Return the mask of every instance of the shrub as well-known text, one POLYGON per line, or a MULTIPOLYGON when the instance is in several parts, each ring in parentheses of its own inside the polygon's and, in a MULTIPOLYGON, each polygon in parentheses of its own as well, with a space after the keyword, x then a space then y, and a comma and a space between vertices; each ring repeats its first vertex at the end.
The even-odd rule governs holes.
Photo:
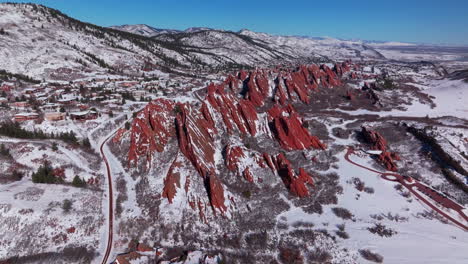
POLYGON ((71 210, 73 205, 72 201, 71 201, 67 199, 65 199, 62 204, 62 208, 65 213, 67 213, 71 210))
POLYGON ((280 248, 279 257, 282 263, 293 264, 302 264, 303 262, 303 258, 300 251, 298 249, 294 248, 280 248))
POLYGON ((367 228, 371 233, 376 234, 382 237, 390 237, 397 233, 397 232, 391 229, 386 227, 385 225, 378 223, 376 223, 373 227, 367 228))
POLYGON ((371 251, 366 249, 364 250, 360 249, 362 250, 359 250, 360 255, 365 259, 372 262, 381 263, 383 262, 383 257, 380 255, 376 253, 371 252, 371 251))
POLYGON ((338 217, 346 220, 350 219, 354 216, 353 215, 348 209, 339 207, 334 207, 336 208, 332 208, 333 213, 338 217))
POLYGON ((319 264, 324 263, 329 263, 332 259, 332 257, 330 253, 321 249, 317 249, 309 254, 308 257, 309 263, 319 264))
POLYGON ((24 176, 22 172, 21 174, 21 172, 17 170, 13 170, 12 175, 12 179, 16 181, 20 181, 23 177, 24 176))
POLYGON ((250 199, 251 197, 251 191, 249 190, 245 190, 247 191, 243 191, 242 194, 246 199, 250 199))
POLYGON ((348 239, 350 237, 348 233, 344 231, 339 230, 335 232, 337 236, 338 236, 344 239, 348 239))

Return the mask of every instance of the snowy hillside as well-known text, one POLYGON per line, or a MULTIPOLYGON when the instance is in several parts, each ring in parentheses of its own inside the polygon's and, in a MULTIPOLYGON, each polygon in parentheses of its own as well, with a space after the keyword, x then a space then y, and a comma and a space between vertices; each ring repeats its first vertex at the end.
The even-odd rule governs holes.
POLYGON ((244 30, 238 32, 200 27, 177 30, 159 29, 144 24, 103 27, 79 21, 53 9, 33 4, 0 3, 0 203, 0 264, 61 264, 65 263, 120 264, 156 263, 167 264, 296 264, 443 263, 466 264, 468 255, 468 48, 419 45, 405 43, 338 39, 329 37, 280 36, 244 30))
POLYGON ((179 30, 164 29, 156 28, 143 24, 139 24, 135 25, 131 25, 113 26, 109 27, 118 30, 124 31, 135 34, 141 35, 147 37, 152 37, 160 34, 171 33, 177 33, 181 31, 179 30))

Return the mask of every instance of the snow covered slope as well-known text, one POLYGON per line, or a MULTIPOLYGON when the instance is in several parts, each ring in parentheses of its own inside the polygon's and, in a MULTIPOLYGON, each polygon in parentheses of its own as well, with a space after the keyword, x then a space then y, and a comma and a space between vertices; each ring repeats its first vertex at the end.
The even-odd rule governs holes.
POLYGON ((118 30, 124 31, 135 34, 141 35, 147 37, 152 37, 160 34, 169 33, 176 33, 181 32, 180 30, 162 29, 153 27, 143 24, 138 24, 134 25, 129 25, 113 26, 109 27, 118 30))

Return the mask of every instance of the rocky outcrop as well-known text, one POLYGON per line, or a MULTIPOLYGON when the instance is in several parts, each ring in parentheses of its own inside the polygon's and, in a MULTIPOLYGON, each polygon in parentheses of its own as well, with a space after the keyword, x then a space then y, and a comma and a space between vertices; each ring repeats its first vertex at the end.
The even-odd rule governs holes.
POLYGON ((223 186, 221 182, 215 174, 211 174, 208 178, 208 184, 209 188, 208 190, 210 202, 212 207, 215 208, 219 209, 224 214, 227 210, 225 203, 224 191, 223 186))
POLYGON ((174 102, 166 99, 158 99, 149 103, 143 110, 138 113, 131 126, 130 139, 130 148, 128 156, 129 166, 132 162, 136 163, 140 157, 146 157, 147 161, 150 161, 154 151, 162 152, 169 139, 169 137, 175 135, 175 131, 173 123, 174 117, 174 102))
POLYGON ((121 139, 127 131, 125 128, 122 128, 118 130, 112 140, 114 142, 112 143, 116 143, 120 142, 121 139))
POLYGON ((180 174, 177 169, 181 167, 181 163, 176 160, 172 163, 172 164, 168 172, 164 181, 163 196, 163 197, 168 199, 169 203, 173 203, 172 202, 177 191, 177 188, 180 188, 180 174))
MULTIPOLYGON (((257 111, 251 101, 240 99, 234 96, 234 94, 230 92, 226 93, 223 85, 210 84, 208 87, 208 94, 206 99, 209 103, 211 107, 215 109, 221 116, 226 129, 229 133, 233 133, 234 127, 243 134, 249 133, 253 136, 255 136, 257 132, 256 123, 258 119, 257 111)), ((206 109, 202 109, 205 114, 209 115, 208 107, 204 104, 206 109)), ((209 120, 213 119, 210 115, 209 120)))
POLYGON ((177 132, 180 150, 196 169, 207 184, 206 184, 210 202, 213 209, 217 209, 224 213, 227 209, 225 201, 223 185, 215 173, 214 153, 215 151, 214 140, 212 132, 214 128, 210 122, 205 118, 201 112, 196 110, 191 106, 187 104, 178 104, 181 110, 176 117, 177 132))
POLYGON ((275 105, 268 112, 272 125, 274 129, 273 134, 275 134, 282 147, 287 150, 299 150, 312 148, 325 150, 327 146, 323 143, 315 136, 310 135, 309 131, 303 126, 301 118, 292 105, 283 106, 275 105))
POLYGON ((201 112, 194 109, 190 104, 178 104, 180 111, 176 118, 176 124, 179 147, 181 151, 194 166, 203 178, 207 178, 209 174, 214 174, 215 169, 214 166, 214 155, 215 149, 213 141, 213 134, 210 132, 213 131, 213 127, 208 120, 206 120, 201 112))
POLYGON ((261 155, 254 152, 250 151, 246 148, 241 146, 232 146, 228 145, 225 150, 225 155, 226 167, 231 171, 236 172, 238 177, 244 176, 243 177, 247 182, 253 183, 255 178, 252 172, 254 169, 263 168, 267 168, 264 159, 265 155, 269 158, 268 154, 261 155))
POLYGON ((154 100, 138 113, 132 124, 129 132, 124 130, 119 131, 114 139, 114 143, 120 142, 122 137, 130 137, 130 147, 128 155, 129 166, 135 166, 141 158, 151 162, 154 152, 163 152, 171 138, 176 139, 181 154, 175 157, 165 176, 162 197, 173 203, 178 191, 185 191, 188 203, 194 210, 198 208, 202 220, 206 222, 206 210, 210 203, 214 212, 219 211, 224 215, 235 201, 233 197, 226 191, 217 169, 223 162, 217 159, 222 151, 220 145, 221 139, 233 138, 225 149, 224 163, 228 170, 236 173, 239 179, 249 183, 261 184, 264 180, 256 175, 261 169, 270 168, 273 173, 279 175, 290 192, 300 197, 309 196, 309 188, 314 185, 312 178, 303 168, 295 172, 291 164, 282 154, 275 156, 259 153, 239 144, 242 138, 263 136, 276 139, 284 150, 325 149, 326 145, 304 127, 302 118, 289 102, 298 99, 304 103, 311 103, 311 93, 321 87, 332 87, 340 84, 339 79, 350 68, 345 64, 340 64, 331 69, 324 65, 302 66, 293 71, 283 70, 257 70, 249 72, 241 71, 235 75, 228 75, 224 82, 217 84, 212 83, 207 86, 205 99, 200 99, 200 104, 192 103, 177 103, 177 99, 172 100, 161 98, 154 100), (200 175, 199 179, 181 174, 182 168, 185 172, 185 166, 193 167, 200 175), (206 190, 205 194, 199 193, 202 188, 206 190), (272 107, 270 101, 277 101, 272 107))
POLYGON ((361 129, 361 134, 366 142, 371 145, 371 150, 380 150, 381 154, 378 156, 378 160, 385 166, 387 170, 392 171, 397 171, 397 167, 395 161, 400 160, 399 156, 395 153, 387 151, 387 142, 383 136, 377 132, 369 129, 363 126, 361 129))
POLYGON ((302 168, 299 169, 299 174, 296 174, 294 170, 290 161, 285 157, 283 153, 281 153, 276 156, 275 161, 275 165, 278 174, 282 179, 286 187, 295 195, 301 197, 307 197, 310 193, 306 185, 313 186, 313 180, 311 176, 302 168))

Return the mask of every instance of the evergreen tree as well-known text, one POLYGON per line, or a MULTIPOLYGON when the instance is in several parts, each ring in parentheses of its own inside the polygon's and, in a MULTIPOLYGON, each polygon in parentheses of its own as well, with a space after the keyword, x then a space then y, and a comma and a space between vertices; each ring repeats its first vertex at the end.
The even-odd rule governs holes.
POLYGON ((87 148, 91 148, 91 144, 88 138, 87 137, 83 139, 82 144, 83 146, 87 148))
POLYGON ((73 178, 72 185, 75 187, 82 188, 86 186, 86 182, 81 178, 77 175, 73 178))
POLYGON ((35 183, 43 183, 50 184, 61 183, 63 180, 61 178, 55 177, 54 172, 53 174, 53 169, 47 161, 45 161, 43 165, 40 166, 36 172, 32 174, 32 181, 35 183))
POLYGON ((9 157, 7 158, 11 157, 11 155, 9 149, 7 149, 5 145, 2 143, 0 146, 0 155, 5 157, 9 157))

